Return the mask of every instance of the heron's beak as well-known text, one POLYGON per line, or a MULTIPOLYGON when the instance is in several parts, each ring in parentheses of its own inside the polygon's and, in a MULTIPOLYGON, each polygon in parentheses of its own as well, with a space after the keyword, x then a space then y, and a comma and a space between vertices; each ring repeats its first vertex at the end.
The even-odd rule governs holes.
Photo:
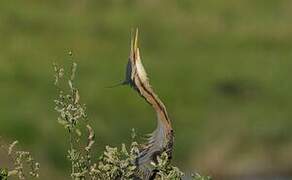
POLYGON ((131 46, 130 55, 130 59, 134 62, 138 59, 140 59, 140 55, 138 45, 138 28, 137 28, 134 35, 131 39, 131 46))

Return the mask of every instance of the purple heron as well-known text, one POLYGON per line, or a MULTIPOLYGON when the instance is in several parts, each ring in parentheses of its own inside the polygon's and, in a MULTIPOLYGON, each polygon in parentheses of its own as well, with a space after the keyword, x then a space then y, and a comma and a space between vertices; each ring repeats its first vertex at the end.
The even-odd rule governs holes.
POLYGON ((137 91, 139 95, 145 99, 153 108, 157 115, 157 127, 150 135, 147 142, 143 145, 141 150, 136 160, 136 164, 138 168, 138 172, 137 173, 139 177, 142 177, 142 179, 153 179, 155 176, 155 171, 151 165, 151 161, 156 161, 158 155, 159 155, 163 152, 167 152, 169 158, 171 158, 172 154, 174 133, 172 127, 165 105, 163 103, 155 93, 149 82, 146 72, 142 64, 138 44, 138 28, 132 38, 131 36, 131 43, 130 54, 126 70, 126 78, 123 84, 127 84, 137 91))

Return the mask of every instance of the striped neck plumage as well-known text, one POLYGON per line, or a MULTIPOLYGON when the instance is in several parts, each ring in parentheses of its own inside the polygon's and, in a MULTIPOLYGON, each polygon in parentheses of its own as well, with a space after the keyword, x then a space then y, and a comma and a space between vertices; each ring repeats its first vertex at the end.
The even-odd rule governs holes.
POLYGON ((129 64, 131 65, 131 73, 126 73, 132 76, 128 78, 132 81, 130 83, 147 102, 152 105, 152 106, 157 113, 157 114, 159 118, 157 119, 161 121, 164 123, 169 127, 167 128, 171 128, 171 124, 164 104, 163 103, 155 93, 152 88, 149 82, 146 71, 145 70, 141 60, 140 53, 138 46, 138 30, 137 30, 134 37, 131 42, 131 48, 129 60, 129 64))
POLYGON ((123 84, 128 84, 136 90, 139 94, 142 97, 151 105, 156 112, 157 116, 157 127, 151 134, 147 143, 143 147, 137 159, 137 164, 139 172, 142 174, 143 179, 148 179, 153 174, 153 170, 150 164, 151 162, 156 160, 156 156, 161 154, 162 152, 166 151, 171 158, 173 143, 173 132, 170 119, 169 119, 167 111, 163 103, 155 93, 152 88, 150 84, 148 79, 147 74, 142 63, 138 46, 138 30, 136 30, 135 36, 131 40, 131 48, 130 53, 129 60, 127 65, 126 78, 123 84))

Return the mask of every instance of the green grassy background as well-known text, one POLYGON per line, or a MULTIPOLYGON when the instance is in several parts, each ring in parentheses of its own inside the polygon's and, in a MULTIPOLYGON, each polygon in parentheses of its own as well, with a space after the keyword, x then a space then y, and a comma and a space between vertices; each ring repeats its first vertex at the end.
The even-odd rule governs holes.
POLYGON ((135 128, 139 135, 151 132, 155 127, 155 116, 151 108, 132 90, 126 87, 120 87, 111 89, 105 88, 122 80, 129 51, 130 28, 139 27, 141 52, 145 67, 149 74, 152 85, 165 103, 173 122, 176 136, 175 141, 174 162, 185 169, 197 170, 215 176, 221 176, 256 173, 267 174, 279 173, 284 174, 292 171, 292 77, 292 2, 288 0, 246 0, 230 1, 226 0, 168 1, 101 0, 97 1, 83 0, 57 0, 43 1, 28 0, 24 1, 0 1, 0 136, 7 142, 18 139, 24 148, 32 151, 42 164, 43 179, 63 179, 68 169, 65 159, 66 149, 68 145, 63 128, 57 124, 53 101, 57 93, 53 84, 52 62, 69 65, 71 62, 67 51, 72 51, 78 66, 77 83, 81 92, 82 101, 87 104, 89 116, 96 132, 96 144, 101 151, 106 144, 115 146, 130 141, 130 129, 135 128))

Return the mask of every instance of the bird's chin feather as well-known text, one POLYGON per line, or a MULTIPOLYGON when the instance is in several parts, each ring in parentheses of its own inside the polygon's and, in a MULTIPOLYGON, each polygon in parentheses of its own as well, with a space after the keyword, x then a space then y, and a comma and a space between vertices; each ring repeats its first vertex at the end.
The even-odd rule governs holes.
POLYGON ((147 82, 148 80, 147 74, 141 61, 137 61, 136 64, 136 66, 137 72, 142 82, 147 82))

